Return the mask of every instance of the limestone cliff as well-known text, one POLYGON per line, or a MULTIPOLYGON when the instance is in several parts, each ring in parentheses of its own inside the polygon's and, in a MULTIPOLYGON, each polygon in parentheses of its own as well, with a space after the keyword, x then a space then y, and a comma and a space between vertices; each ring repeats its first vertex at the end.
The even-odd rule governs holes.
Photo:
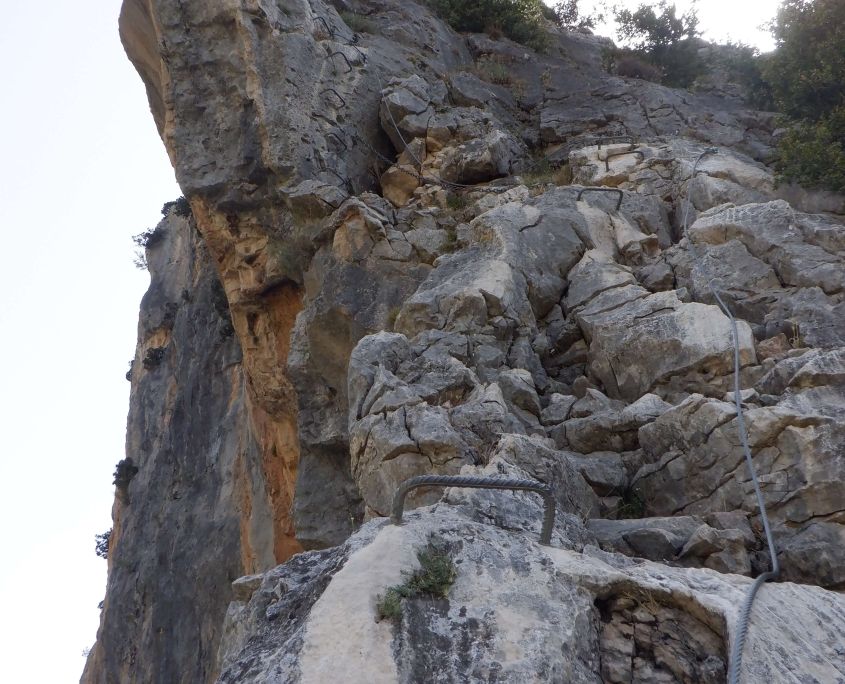
POLYGON ((147 88, 151 109, 191 211, 173 205, 147 247, 152 283, 142 304, 127 436, 128 475, 117 491, 102 624, 82 682, 556 681, 577 682, 722 682, 744 587, 770 563, 737 431, 731 327, 707 284, 712 280, 736 314, 745 418, 786 581, 763 588, 759 605, 774 621, 753 620, 746 649, 746 681, 845 681, 841 634, 845 625, 845 230, 837 201, 791 192, 788 203, 771 176, 775 119, 726 92, 691 93, 606 74, 601 67, 602 38, 552 28, 552 46, 545 55, 481 35, 459 36, 422 5, 394 0, 124 0, 121 39, 147 88), (530 495, 429 489, 410 497, 407 526, 386 525, 396 485, 415 474, 456 473, 525 476, 553 485, 559 514, 551 548, 536 544, 540 508, 530 495), (376 599, 417 565, 415 552, 433 540, 446 549, 458 571, 446 599, 406 598, 398 622, 376 621, 376 599))

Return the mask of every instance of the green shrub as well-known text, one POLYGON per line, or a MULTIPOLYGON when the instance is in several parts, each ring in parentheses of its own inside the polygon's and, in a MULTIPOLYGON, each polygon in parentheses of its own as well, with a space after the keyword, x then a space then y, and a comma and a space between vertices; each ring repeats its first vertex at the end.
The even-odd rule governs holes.
POLYGON ((189 218, 193 214, 189 203, 184 196, 181 196, 173 201, 168 202, 164 204, 161 211, 162 215, 166 217, 172 209, 179 217, 189 218))
POLYGON ((469 205, 465 196, 455 192, 453 192, 447 195, 446 202, 447 208, 453 211, 461 211, 469 205))
POLYGON ((820 188, 838 192, 845 192, 845 106, 836 109, 829 115, 816 121, 802 121, 793 126, 785 135, 778 145, 779 158, 776 163, 780 180, 797 183, 804 186, 820 188))
POLYGON ((456 30, 464 32, 500 32, 511 39, 541 52, 548 48, 549 40, 548 34, 543 27, 545 6, 542 0, 428 0, 432 9, 456 30))
POLYGON ((417 552, 420 568, 409 575, 406 572, 406 581, 402 584, 393 586, 377 599, 377 609, 380 619, 398 620, 401 616, 402 599, 426 596, 437 598, 446 598, 450 588, 454 582, 456 574, 455 567, 447 551, 430 541, 426 547, 417 552))
POLYGON ((632 489, 627 489, 622 496, 622 500, 617 511, 617 519, 638 519, 644 517, 645 511, 645 503, 640 494, 632 489))
POLYGON ((772 28, 777 47, 765 65, 764 73, 774 92, 775 101, 780 111, 793 118, 814 121, 831 114, 832 110, 845 105, 845 11, 845 3, 840 0, 783 0, 772 28))
POLYGON ((166 347, 152 347, 147 350, 142 362, 143 367, 147 370, 151 370, 159 366, 164 359, 166 351, 166 347))
POLYGON ((845 193, 845 61, 845 3, 840 0, 783 0, 772 28, 777 47, 774 53, 764 62, 763 75, 771 85, 777 109, 792 119, 792 127, 779 143, 779 159, 776 165, 780 179, 845 193))
MULTIPOLYGON (((134 265, 141 270, 146 270, 148 267, 146 256, 146 250, 153 248, 163 240, 164 236, 164 231, 160 225, 133 236, 132 239, 137 248, 136 249, 133 258, 134 265)), ((162 210, 168 209, 168 205, 165 205, 162 210)), ((177 214, 180 209, 176 208, 177 214)), ((178 202, 168 204, 177 204, 178 202)))
POLYGON ((452 253, 458 248, 457 231, 453 226, 446 229, 446 238, 441 247, 441 253, 452 253))
POLYGON ((581 27, 587 27, 591 28, 604 21, 604 14, 599 11, 592 15, 584 16, 581 15, 578 7, 578 0, 561 0, 552 7, 545 6, 544 11, 544 16, 558 25, 562 27, 572 28, 581 27))
POLYGON ((164 231, 158 227, 149 229, 132 237, 133 242, 140 248, 152 248, 162 240, 164 236, 164 231))
POLYGON ((625 51, 619 51, 614 60, 614 65, 615 73, 623 77, 636 78, 653 82, 660 83, 662 79, 662 72, 660 68, 642 58, 633 52, 625 51))

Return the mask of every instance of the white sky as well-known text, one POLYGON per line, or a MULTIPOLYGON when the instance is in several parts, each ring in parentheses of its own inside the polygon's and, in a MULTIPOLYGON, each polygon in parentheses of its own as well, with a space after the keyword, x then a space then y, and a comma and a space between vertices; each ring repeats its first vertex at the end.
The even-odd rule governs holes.
MULTIPOLYGON (((105 561, 94 555, 94 535, 111 527, 112 472, 123 451, 129 383, 123 378, 134 350, 139 300, 148 285, 148 275, 132 266, 132 235, 156 224, 162 204, 180 194, 148 109, 142 84, 122 51, 116 30, 120 0, 5 2, 0 34, 0 82, 4 86, 0 114, 0 460, 0 537, 4 541, 0 571, 0 646, 4 655, 0 681, 34 684, 77 681, 83 666, 82 650, 94 642, 105 584, 105 561)), ((708 39, 735 38, 767 47, 754 28, 774 14, 775 0, 701 0, 698 11, 708 39)))
POLYGON ((131 236, 158 222, 161 205, 180 194, 147 106, 143 86, 122 51, 117 34, 118 0, 20 2, 4 0, 0 37, 0 79, 3 95, 0 110, 0 401, 0 537, 3 543, 0 571, 0 682, 46 684, 78 681, 84 662, 80 651, 94 642, 105 585, 106 562, 94 554, 94 534, 111 528, 112 472, 123 451, 129 384, 123 377, 134 351, 139 300, 148 285, 148 274, 133 267, 131 236))
MULTIPOLYGON (((762 51, 774 49, 774 43, 769 32, 759 27, 773 18, 780 0, 700 0, 695 4, 700 21, 700 28, 705 39, 722 43, 727 40, 740 41, 756 46, 762 51)), ((582 17, 590 14, 602 4, 602 0, 579 0, 579 10, 582 17)), ((693 3, 692 0, 675 0, 678 15, 684 14, 693 3)), ((615 30, 611 25, 598 26, 596 32, 610 37, 616 40, 615 30)), ((638 7, 642 0, 625 0, 618 2, 611 1, 611 5, 616 4, 624 5, 631 9, 638 7)), ((557 0, 543 0, 550 5, 554 5, 557 0)))

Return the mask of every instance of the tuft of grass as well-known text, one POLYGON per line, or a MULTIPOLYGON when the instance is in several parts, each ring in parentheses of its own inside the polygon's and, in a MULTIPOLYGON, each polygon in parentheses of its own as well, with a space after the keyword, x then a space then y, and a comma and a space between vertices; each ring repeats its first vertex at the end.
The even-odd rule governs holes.
POLYGON ((460 211, 466 208, 468 204, 466 197, 464 195, 455 193, 450 193, 446 199, 447 208, 453 211, 460 211))
POLYGON ((571 181, 571 174, 569 169, 566 165, 558 167, 554 166, 546 157, 540 157, 530 166, 529 170, 522 174, 524 180, 528 185, 554 183, 556 185, 568 185, 571 181))
POLYGON ((478 64, 475 70, 478 77, 487 82, 499 85, 509 85, 512 81, 512 76, 509 70, 502 64, 498 62, 489 61, 485 61, 478 64))
POLYGON ((401 309, 398 305, 390 309, 387 316, 387 328, 392 331, 395 329, 395 324, 401 309))
POLYGON ((446 229, 446 238, 440 250, 444 253, 452 253, 458 248, 457 231, 453 226, 446 229))
POLYGON ((426 547, 416 552, 421 568, 407 575, 404 583, 390 587, 385 593, 377 597, 377 611, 380 619, 387 619, 395 621, 401 618, 402 610, 402 600, 425 596, 437 598, 446 598, 456 576, 456 569, 449 555, 445 549, 430 541, 426 547))
POLYGON ((341 18, 348 27, 355 33, 366 33, 373 34, 377 33, 377 25, 367 16, 347 11, 339 12, 341 18))

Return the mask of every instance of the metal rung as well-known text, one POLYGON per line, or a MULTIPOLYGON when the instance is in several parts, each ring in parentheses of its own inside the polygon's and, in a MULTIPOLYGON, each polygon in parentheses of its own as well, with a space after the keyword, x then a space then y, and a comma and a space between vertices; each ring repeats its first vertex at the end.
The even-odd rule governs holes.
POLYGON ((645 159, 645 155, 641 150, 629 149, 630 150, 611 153, 607 154, 605 158, 606 168, 606 172, 609 172, 609 160, 616 157, 628 155, 632 154, 641 156, 640 157, 641 162, 645 159))
POLYGON ((580 201, 584 192, 607 192, 618 193, 619 196, 616 207, 616 211, 619 211, 624 197, 623 191, 617 188, 593 187, 584 187, 579 192, 576 201, 580 201))
POLYGON ((542 528, 540 535, 540 543, 549 546, 555 518, 555 503, 551 486, 532 480, 512 479, 497 477, 458 476, 424 475, 408 479, 400 485, 394 496, 392 510, 391 520, 394 525, 402 525, 405 498, 409 491, 420 487, 435 486, 505 490, 520 490, 536 492, 544 498, 544 516, 542 528))

